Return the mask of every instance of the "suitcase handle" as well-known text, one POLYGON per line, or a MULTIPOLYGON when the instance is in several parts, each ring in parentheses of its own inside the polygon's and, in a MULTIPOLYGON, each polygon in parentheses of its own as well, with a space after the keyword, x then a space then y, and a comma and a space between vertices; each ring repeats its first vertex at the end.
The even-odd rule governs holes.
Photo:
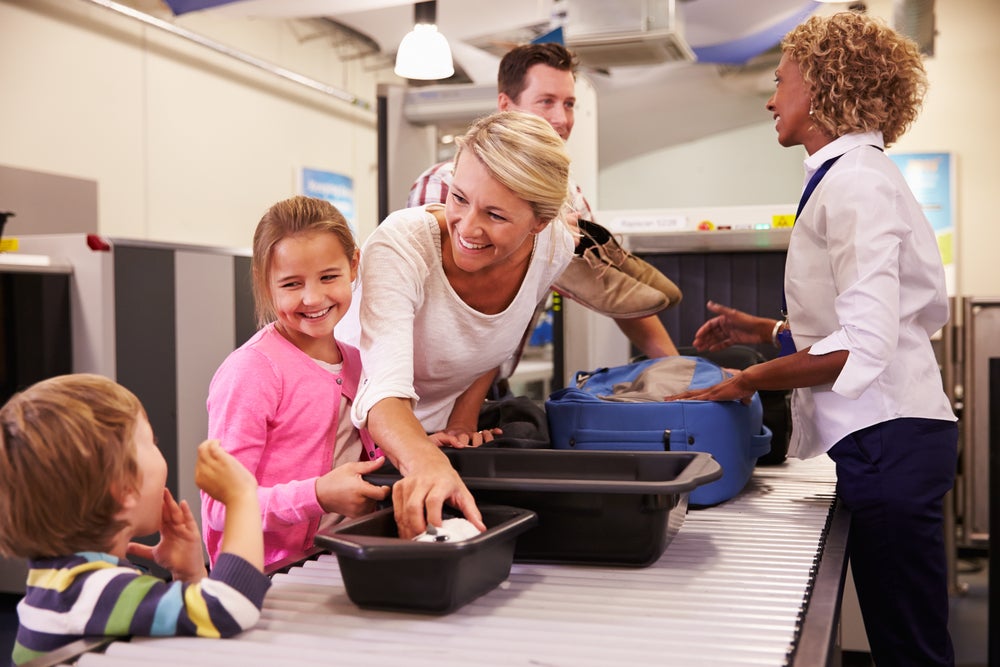
POLYGON ((757 435, 751 436, 751 456, 755 458, 768 454, 771 450, 772 432, 766 425, 762 425, 762 433, 757 435))

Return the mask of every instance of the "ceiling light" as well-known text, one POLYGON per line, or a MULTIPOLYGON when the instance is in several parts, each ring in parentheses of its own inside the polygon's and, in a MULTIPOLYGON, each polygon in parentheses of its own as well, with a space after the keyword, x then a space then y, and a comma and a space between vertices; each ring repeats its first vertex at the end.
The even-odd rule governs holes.
POLYGON ((453 75, 454 71, 451 50, 446 38, 436 28, 436 1, 419 2, 414 5, 415 24, 413 30, 405 36, 398 47, 394 71, 398 76, 410 79, 429 80, 445 79, 453 75))

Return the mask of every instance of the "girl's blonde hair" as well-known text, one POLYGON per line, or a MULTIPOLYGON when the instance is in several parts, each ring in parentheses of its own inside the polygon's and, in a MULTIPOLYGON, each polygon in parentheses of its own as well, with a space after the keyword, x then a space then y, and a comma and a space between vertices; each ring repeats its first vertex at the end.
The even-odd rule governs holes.
POLYGON ((534 115, 518 111, 502 111, 477 120, 463 137, 457 139, 458 148, 455 158, 456 166, 461 153, 468 151, 477 157, 496 180, 530 205, 534 214, 540 221, 549 222, 558 216, 567 198, 568 192, 570 160, 563 141, 546 120, 534 115))
POLYGON ((828 17, 812 17, 787 34, 781 44, 782 52, 797 63, 804 80, 812 91, 812 122, 834 137, 856 132, 881 131, 887 146, 895 142, 917 118, 928 84, 921 55, 916 44, 876 19, 856 12, 842 12, 828 17))
POLYGON ((346 219, 334 205, 325 200, 304 196, 297 196, 278 202, 271 206, 258 223, 253 239, 252 260, 252 287, 258 326, 262 327, 277 318, 270 289, 270 270, 274 247, 282 240, 293 235, 311 233, 332 233, 338 238, 348 258, 353 259, 357 251, 356 242, 346 219))
POLYGON ((67 555, 80 551, 110 551, 116 535, 128 524, 117 517, 124 494, 136 488, 140 481, 134 437, 138 418, 145 413, 137 396, 120 385, 100 375, 74 374, 44 380, 11 397, 0 411, 0 517, 0 554, 34 559, 67 555))

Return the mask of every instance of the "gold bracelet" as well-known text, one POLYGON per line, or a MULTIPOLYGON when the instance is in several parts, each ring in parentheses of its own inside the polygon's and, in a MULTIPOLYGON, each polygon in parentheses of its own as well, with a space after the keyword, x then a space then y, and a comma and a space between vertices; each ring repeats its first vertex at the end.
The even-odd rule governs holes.
POLYGON ((782 327, 787 324, 787 320, 777 320, 772 330, 771 336, 772 344, 776 347, 780 347, 777 337, 782 327))

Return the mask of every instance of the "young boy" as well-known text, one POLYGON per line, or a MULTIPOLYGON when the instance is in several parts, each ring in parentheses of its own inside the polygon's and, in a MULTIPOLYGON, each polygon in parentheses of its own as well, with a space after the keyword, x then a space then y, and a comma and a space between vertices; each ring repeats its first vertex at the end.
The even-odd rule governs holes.
POLYGON ((99 375, 79 374, 48 378, 13 396, 0 410, 0 548, 0 554, 30 560, 26 595, 18 606, 19 626, 12 658, 15 666, 85 636, 150 636, 193 635, 226 638, 256 624, 269 582, 264 575, 262 530, 254 477, 213 440, 200 444, 195 475, 197 486, 228 507, 222 552, 211 574, 207 577, 198 526, 186 501, 176 502, 165 486, 167 468, 141 403, 129 390, 99 375), (172 583, 145 573, 127 561, 128 554, 149 559, 171 572, 172 583), (160 531, 161 540, 153 547, 130 542, 131 538, 160 531))

